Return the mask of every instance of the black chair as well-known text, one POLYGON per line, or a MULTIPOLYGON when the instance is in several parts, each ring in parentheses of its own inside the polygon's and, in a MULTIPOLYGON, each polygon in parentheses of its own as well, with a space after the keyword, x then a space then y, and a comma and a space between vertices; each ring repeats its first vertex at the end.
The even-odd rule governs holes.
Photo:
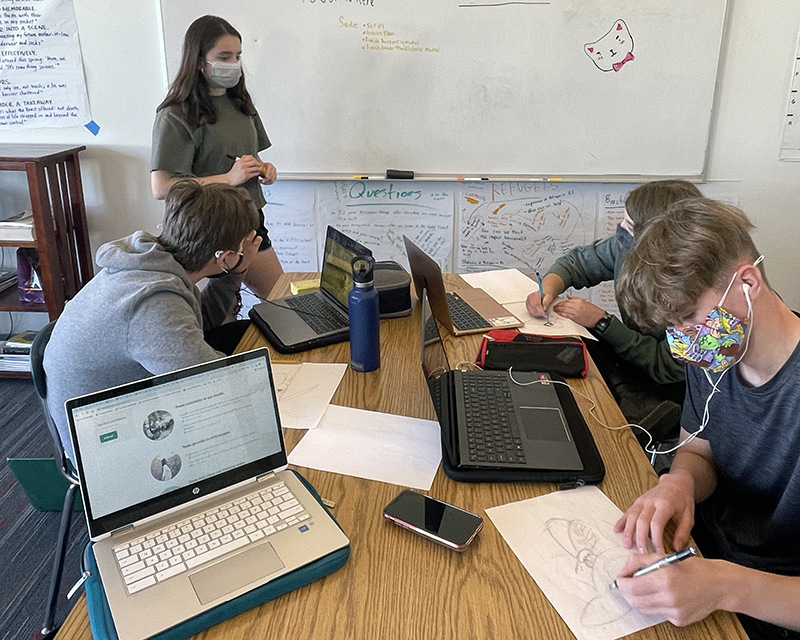
POLYGON ((56 465, 69 484, 64 500, 49 590, 49 595, 42 630, 38 633, 39 638, 52 638, 57 631, 54 624, 58 595, 61 584, 74 500, 79 484, 78 476, 66 455, 60 435, 47 407, 47 387, 46 376, 43 364, 44 353, 56 321, 52 321, 39 331, 31 345, 31 369, 33 381, 42 406, 45 418, 52 440, 56 465))

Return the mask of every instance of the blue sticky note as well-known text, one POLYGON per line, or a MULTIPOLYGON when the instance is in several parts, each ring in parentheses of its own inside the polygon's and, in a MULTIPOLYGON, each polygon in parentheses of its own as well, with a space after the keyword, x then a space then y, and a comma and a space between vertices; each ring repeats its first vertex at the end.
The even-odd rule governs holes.
POLYGON ((100 129, 99 125, 93 120, 84 125, 94 136, 97 136, 100 129))

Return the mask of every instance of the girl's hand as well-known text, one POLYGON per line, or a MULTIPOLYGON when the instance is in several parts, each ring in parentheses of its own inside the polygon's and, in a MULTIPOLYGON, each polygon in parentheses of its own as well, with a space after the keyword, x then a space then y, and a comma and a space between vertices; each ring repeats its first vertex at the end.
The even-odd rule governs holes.
POLYGON ((253 177, 260 176, 262 171, 262 164, 260 160, 251 155, 243 155, 235 161, 233 166, 226 175, 227 182, 233 186, 237 186, 242 184, 253 177))
POLYGON ((275 167, 272 163, 263 163, 260 177, 259 178, 259 183, 267 185, 273 184, 277 178, 277 171, 275 167))

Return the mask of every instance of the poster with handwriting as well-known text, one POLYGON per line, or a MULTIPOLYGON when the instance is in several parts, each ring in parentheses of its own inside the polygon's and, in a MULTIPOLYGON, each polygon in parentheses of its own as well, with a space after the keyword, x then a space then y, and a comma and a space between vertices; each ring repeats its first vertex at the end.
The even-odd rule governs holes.
POLYGON ((473 272, 496 268, 517 268, 528 274, 538 270, 544 274, 555 260, 573 248, 593 241, 597 214, 597 189, 593 185, 540 182, 491 182, 462 188, 458 194, 459 234, 457 272, 473 272))
POLYGON ((441 265, 444 271, 454 271, 451 257, 453 246, 453 187, 444 183, 404 181, 359 181, 320 182, 317 191, 319 217, 317 233, 321 243, 327 227, 331 225, 371 249, 376 260, 394 260, 409 269, 402 235, 407 236, 441 265))
POLYGON ((267 202, 263 210, 265 218, 265 225, 268 230, 276 253, 285 271, 318 271, 321 267, 321 257, 322 245, 317 245, 315 205, 315 190, 312 183, 293 181, 278 181, 262 189, 267 202))
POLYGON ((72 0, 0 0, 0 129, 20 128, 82 126, 91 121, 83 71, 76 20, 72 0))

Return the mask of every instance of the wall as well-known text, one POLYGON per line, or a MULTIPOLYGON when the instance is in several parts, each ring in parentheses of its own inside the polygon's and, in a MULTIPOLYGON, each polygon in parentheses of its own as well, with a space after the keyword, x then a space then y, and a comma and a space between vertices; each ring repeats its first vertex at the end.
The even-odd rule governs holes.
MULTIPOLYGON (((122 3, 97 0, 74 0, 93 119, 102 127, 96 138, 83 128, 32 130, 0 133, 1 142, 84 144, 88 150, 82 154, 83 178, 92 247, 141 227, 154 232, 163 208, 150 195, 148 167, 152 116, 166 89, 157 0, 122 3)), ((800 310, 800 281, 797 277, 796 252, 800 242, 800 226, 796 221, 800 190, 800 164, 777 161, 786 101, 800 21, 800 4, 789 0, 771 1, 768 12, 758 0, 731 0, 731 19, 720 72, 717 112, 713 126, 708 177, 712 180, 737 180, 740 205, 757 224, 756 243, 766 256, 765 265, 772 284, 792 307, 800 310)), ((19 181, 0 173, 0 204, 18 197, 19 181)), ((40 322, 43 316, 16 317, 17 325, 40 322)), ((9 328, 7 314, 0 314, 0 335, 9 328)))

